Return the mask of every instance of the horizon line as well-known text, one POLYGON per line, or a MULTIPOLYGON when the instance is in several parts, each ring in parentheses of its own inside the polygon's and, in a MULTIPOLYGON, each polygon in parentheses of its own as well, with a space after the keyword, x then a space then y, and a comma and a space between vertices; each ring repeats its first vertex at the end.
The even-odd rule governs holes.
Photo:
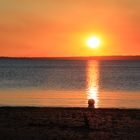
POLYGON ((92 59, 97 60, 140 60, 140 55, 111 55, 113 56, 109 55, 105 55, 107 56, 65 56, 59 57, 61 56, 51 57, 43 57, 45 56, 41 57, 26 57, 20 56, 22 57, 18 56, 13 57, 15 56, 0 56, 0 59, 43 59, 58 60, 56 59, 60 60, 58 59, 63 60, 88 60, 92 59))

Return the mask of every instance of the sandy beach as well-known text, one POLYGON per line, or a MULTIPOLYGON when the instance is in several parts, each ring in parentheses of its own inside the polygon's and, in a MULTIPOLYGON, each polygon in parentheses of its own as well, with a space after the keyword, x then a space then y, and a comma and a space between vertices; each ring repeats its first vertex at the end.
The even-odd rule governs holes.
POLYGON ((37 140, 41 139, 42 140, 94 140, 92 139, 99 140, 112 140, 110 139, 116 140, 120 139, 127 140, 125 139, 134 140, 140 140, 140 109, 98 109, 76 108, 49 108, 43 107, 45 108, 27 107, 0 107, 0 140, 37 140))

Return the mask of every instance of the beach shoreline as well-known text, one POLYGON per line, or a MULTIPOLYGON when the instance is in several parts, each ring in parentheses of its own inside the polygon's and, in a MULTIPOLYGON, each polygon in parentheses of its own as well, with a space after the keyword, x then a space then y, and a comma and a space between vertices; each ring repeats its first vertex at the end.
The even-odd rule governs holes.
POLYGON ((140 109, 134 109, 100 108, 92 109, 81 107, 0 107, 0 139, 9 140, 29 140, 33 139, 36 140, 41 139, 46 140, 44 139, 51 140, 64 140, 62 139, 73 140, 75 139, 80 140, 85 140, 96 139, 100 140, 105 139, 136 139, 134 140, 140 139, 140 132, 139 134, 140 126, 140 109))

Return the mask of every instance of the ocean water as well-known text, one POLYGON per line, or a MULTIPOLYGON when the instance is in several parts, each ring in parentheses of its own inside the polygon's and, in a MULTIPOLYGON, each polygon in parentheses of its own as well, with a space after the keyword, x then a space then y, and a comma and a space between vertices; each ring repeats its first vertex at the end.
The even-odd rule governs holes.
POLYGON ((57 60, 35 59, 0 59, 0 106, 32 106, 67 107, 87 107, 88 99, 95 99, 95 108, 140 108, 140 61, 97 61, 91 60, 87 61, 63 60, 57 60))

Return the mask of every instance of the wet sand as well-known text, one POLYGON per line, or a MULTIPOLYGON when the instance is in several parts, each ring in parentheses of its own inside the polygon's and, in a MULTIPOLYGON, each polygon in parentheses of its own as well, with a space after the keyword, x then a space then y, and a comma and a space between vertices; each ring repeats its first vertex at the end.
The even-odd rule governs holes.
POLYGON ((45 108, 27 107, 0 107, 0 140, 57 140, 122 140, 140 140, 140 109, 98 109, 76 108, 51 108, 43 107, 45 108))

